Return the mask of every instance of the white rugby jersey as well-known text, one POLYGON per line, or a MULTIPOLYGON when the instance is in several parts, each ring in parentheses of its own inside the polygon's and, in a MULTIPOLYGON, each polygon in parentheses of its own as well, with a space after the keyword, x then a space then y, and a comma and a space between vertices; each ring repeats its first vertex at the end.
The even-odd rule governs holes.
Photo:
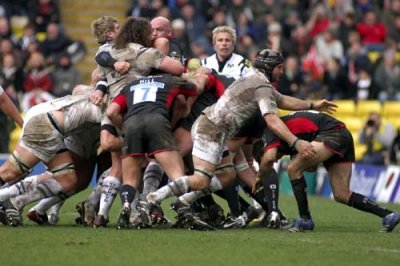
POLYGON ((220 72, 218 60, 216 54, 210 56, 201 60, 201 64, 206 67, 215 70, 218 74, 237 79, 248 73, 252 71, 251 65, 249 61, 239 54, 233 53, 229 59, 225 63, 223 67, 220 72))
POLYGON ((262 116, 268 113, 273 113, 278 114, 277 104, 276 102, 280 100, 281 95, 272 85, 265 75, 259 71, 254 69, 254 71, 247 74, 230 85, 228 88, 215 104, 206 108, 203 112, 208 118, 212 122, 226 132, 227 132, 227 137, 233 137, 237 132, 248 120, 256 115, 256 112, 261 112, 262 116))

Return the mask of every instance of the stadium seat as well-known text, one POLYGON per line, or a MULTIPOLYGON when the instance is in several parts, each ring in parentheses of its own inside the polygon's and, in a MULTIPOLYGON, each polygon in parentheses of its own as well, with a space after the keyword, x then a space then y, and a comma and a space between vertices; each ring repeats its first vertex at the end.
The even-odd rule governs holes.
POLYGON ((363 156, 367 149, 366 145, 362 144, 356 144, 355 142, 355 155, 356 161, 360 160, 364 157, 363 156))
POLYGON ((381 103, 377 100, 361 100, 357 102, 356 107, 356 116, 362 119, 366 119, 370 112, 375 112, 379 114, 382 114, 382 107, 381 103))
POLYGON ((363 126, 364 122, 365 121, 356 116, 336 116, 334 117, 338 119, 341 121, 345 124, 349 131, 354 132, 358 132, 363 126))
POLYGON ((336 100, 333 102, 339 106, 334 114, 334 117, 338 117, 349 116, 354 116, 355 114, 356 106, 354 101, 352 100, 336 100))
POLYGON ((396 116, 400 118, 400 102, 398 101, 385 101, 382 106, 382 116, 385 118, 396 116))

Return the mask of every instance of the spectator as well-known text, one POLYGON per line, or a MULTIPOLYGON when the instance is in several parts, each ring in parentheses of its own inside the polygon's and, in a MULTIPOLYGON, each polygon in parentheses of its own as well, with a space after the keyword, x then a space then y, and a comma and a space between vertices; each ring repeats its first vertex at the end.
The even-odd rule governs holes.
POLYGON ((34 23, 28 23, 24 28, 22 36, 19 39, 18 44, 20 48, 24 51, 27 50, 28 45, 33 42, 38 41, 37 37, 36 36, 36 30, 33 24, 34 23))
POLYGON ((301 20, 300 22, 298 14, 296 11, 292 11, 288 13, 288 14, 284 19, 282 23, 282 33, 285 38, 289 40, 290 39, 294 36, 297 26, 301 25, 301 20))
POLYGON ((340 60, 336 58, 331 58, 327 61, 326 68, 324 74, 323 81, 324 89, 327 93, 326 98, 331 100, 352 98, 352 94, 349 88, 349 84, 347 74, 345 70, 341 65, 340 60))
POLYGON ((314 38, 319 34, 326 30, 330 25, 330 21, 328 17, 327 18, 327 13, 323 5, 319 4, 315 8, 312 12, 312 13, 305 26, 311 38, 314 38))
POLYGON ((295 50, 292 46, 292 42, 287 41, 285 38, 282 34, 282 30, 281 25, 277 22, 273 22, 269 24, 268 29, 268 36, 267 43, 263 44, 264 46, 266 45, 273 49, 277 50, 282 51, 283 54, 286 55, 290 54, 292 50, 295 50))
MULTIPOLYGON (((368 58, 366 49, 363 48, 358 38, 350 41, 350 47, 347 54, 347 67, 350 84, 355 85, 359 79, 359 73, 361 70, 365 70, 368 72, 372 71, 372 64, 368 58)), ((351 35, 349 36, 359 36, 357 35, 349 34, 351 35)))
POLYGON ((387 34, 387 27, 377 20, 376 14, 372 11, 366 11, 363 17, 363 20, 356 25, 356 29, 360 35, 362 44, 370 51, 383 51, 384 47, 383 45, 387 34))
POLYGON ((50 74, 46 66, 45 57, 40 53, 36 52, 31 54, 29 59, 27 63, 27 72, 24 77, 23 88, 25 92, 23 99, 23 109, 25 112, 38 103, 45 102, 54 98, 50 93, 53 89, 54 84, 50 74))
POLYGON ((256 35, 256 29, 253 24, 253 22, 249 19, 248 15, 244 12, 243 12, 239 14, 239 17, 236 24, 236 30, 238 38, 239 38, 245 35, 250 35, 253 39, 256 35))
MULTIPOLYGON (((255 39, 257 43, 263 44, 267 44, 268 40, 268 26, 273 23, 276 22, 276 18, 274 14, 275 13, 269 12, 271 11, 266 11, 263 16, 261 20, 257 22, 256 27, 256 35, 255 39)), ((263 45, 258 45, 261 46, 263 45)))
POLYGON ((379 94, 379 98, 381 101, 390 100, 400 100, 400 67, 396 61, 396 54, 395 50, 388 50, 384 52, 383 59, 379 64, 376 69, 374 77, 379 88, 380 93, 379 94))
POLYGON ((302 95, 301 88, 302 80, 302 76, 299 68, 299 64, 296 58, 297 57, 290 56, 286 58, 285 66, 283 75, 281 77, 278 82, 278 86, 277 87, 279 92, 285 95, 286 95, 299 98, 304 99, 304 95, 302 95))
POLYGON ((11 40, 13 44, 13 45, 17 44, 18 38, 12 33, 9 20, 5 17, 1 17, 0 15, 0 40, 7 39, 11 40))
POLYGON ((393 27, 390 27, 389 33, 390 39, 392 39, 395 43, 395 49, 398 51, 400 51, 400 14, 396 16, 395 17, 392 26, 393 27))
POLYGON ((42 42, 41 47, 41 51, 45 58, 48 65, 54 64, 54 61, 57 56, 65 52, 69 45, 70 45, 74 42, 68 37, 67 37, 61 29, 59 24, 53 23, 49 23, 47 27, 46 34, 47 34, 46 39, 42 42))
POLYGON ((250 21, 254 20, 254 17, 251 9, 248 5, 247 0, 232 0, 229 6, 227 15, 233 22, 237 23, 240 19, 240 15, 243 13, 245 13, 245 14, 250 21))
POLYGON ((33 0, 30 4, 29 11, 30 9, 30 21, 34 22, 35 27, 38 32, 46 32, 47 28, 50 23, 60 23, 60 13, 58 4, 53 0, 33 0))
POLYGON ((359 134, 359 143, 367 145, 367 149, 363 157, 359 162, 367 164, 382 165, 388 164, 389 160, 389 152, 393 141, 396 134, 394 127, 389 123, 382 123, 380 114, 375 112, 371 112, 368 117, 367 121, 365 125, 361 130, 359 134))
POLYGON ((344 59, 344 55, 343 46, 341 42, 337 39, 333 28, 326 28, 321 34, 316 37, 316 46, 319 59, 320 58, 323 65, 328 64, 326 63, 332 59, 337 59, 341 61, 344 59))
POLYGON ((2 58, 0 72, 0 84, 4 89, 7 94, 14 102, 18 102, 18 93, 22 93, 23 72, 21 68, 17 67, 15 55, 10 53, 3 56, 2 58))
POLYGON ((19 50, 15 47, 10 39, 4 39, 0 41, 0 57, 3 57, 8 54, 12 54, 14 56, 15 60, 17 66, 21 68, 23 67, 23 61, 22 59, 20 50, 19 50))
POLYGON ((183 19, 178 18, 174 20, 173 20, 171 24, 172 36, 174 36, 174 39, 180 46, 184 55, 188 57, 192 57, 192 52, 190 48, 189 39, 188 35, 185 31, 185 23, 183 19))
POLYGON ((66 52, 58 58, 55 69, 53 73, 54 81, 54 87, 52 91, 52 94, 57 97, 61 97, 72 93, 73 88, 77 85, 81 83, 81 79, 79 71, 75 67, 72 63, 70 57, 66 52))
POLYGON ((153 7, 149 5, 149 1, 147 0, 138 0, 136 4, 131 7, 128 11, 126 15, 128 16, 137 17, 141 17, 150 18, 148 19, 155 17, 156 15, 157 10, 153 8, 153 7))
POLYGON ((356 94, 356 100, 358 100, 377 99, 377 98, 379 94, 379 88, 374 81, 374 79, 372 78, 370 73, 365 69, 361 69, 359 72, 355 90, 356 94))
POLYGON ((188 34, 189 38, 190 43, 191 42, 195 40, 204 36, 204 32, 206 31, 206 24, 205 20, 203 16, 197 13, 192 3, 188 2, 182 6, 181 11, 182 18, 184 19, 186 28, 185 30, 188 34))
POLYGON ((346 12, 343 18, 344 19, 340 21, 338 29, 338 38, 339 40, 342 44, 345 51, 348 49, 350 45, 349 40, 349 34, 355 30, 356 23, 353 11, 349 11, 347 12, 346 12))

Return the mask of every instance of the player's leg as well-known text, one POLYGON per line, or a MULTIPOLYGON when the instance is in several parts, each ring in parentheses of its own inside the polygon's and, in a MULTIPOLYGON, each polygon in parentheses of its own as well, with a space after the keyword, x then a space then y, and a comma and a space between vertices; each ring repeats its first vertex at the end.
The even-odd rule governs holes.
POLYGON ((391 232, 400 221, 400 215, 396 212, 380 207, 377 203, 365 196, 361 194, 354 192, 350 190, 350 181, 352 169, 351 163, 343 162, 345 163, 337 163, 329 165, 327 168, 332 189, 335 200, 341 203, 365 212, 369 212, 382 218, 383 227, 382 231, 387 232, 391 232))
POLYGON ((314 226, 309 208, 307 193, 307 184, 303 174, 303 171, 320 163, 325 161, 329 158, 333 156, 333 151, 326 149, 323 142, 319 142, 313 141, 312 143, 315 151, 318 155, 311 159, 305 159, 301 156, 297 155, 289 162, 287 169, 290 180, 297 204, 299 214, 300 218, 295 221, 290 230, 294 232, 305 230, 313 230, 314 226))

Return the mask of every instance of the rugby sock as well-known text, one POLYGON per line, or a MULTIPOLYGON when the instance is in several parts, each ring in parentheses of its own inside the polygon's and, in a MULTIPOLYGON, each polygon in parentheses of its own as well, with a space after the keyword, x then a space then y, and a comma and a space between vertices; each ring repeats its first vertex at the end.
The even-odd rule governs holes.
POLYGON ((218 178, 217 178, 214 176, 211 180, 211 182, 209 188, 207 189, 197 191, 193 191, 182 195, 182 196, 179 197, 179 200, 183 202, 184 204, 189 205, 191 204, 196 200, 200 198, 210 194, 215 191, 220 190, 222 189, 222 185, 218 178))
POLYGON ((231 216, 236 217, 240 216, 241 214, 240 204, 239 203, 238 186, 236 182, 234 182, 234 183, 228 186, 223 189, 223 193, 228 204, 230 210, 231 216))
POLYGON ((162 187, 155 192, 157 196, 157 200, 160 201, 173 195, 178 196, 188 192, 189 190, 189 180, 188 176, 182 176, 162 187))
POLYGON ((16 197, 10 199, 11 202, 17 209, 21 210, 28 204, 36 201, 42 199, 55 196, 58 196, 63 199, 68 198, 68 194, 64 193, 60 184, 57 180, 52 178, 42 182, 38 184, 36 189, 27 192, 23 194, 16 197))
POLYGON ((207 207, 209 207, 216 204, 215 200, 214 199, 211 194, 209 195, 207 195, 199 199, 198 201, 202 204, 207 207))
POLYGON ((120 187, 120 191, 119 191, 121 199, 122 205, 126 205, 126 204, 130 205, 133 201, 135 197, 136 193, 136 189, 134 187, 125 184, 120 187))
POLYGON ((383 218, 384 217, 392 213, 392 211, 386 209, 381 207, 376 203, 371 200, 367 197, 363 195, 353 192, 352 193, 347 204, 350 206, 362 211, 368 212, 376 215, 383 218))
POLYGON ((300 217, 304 219, 309 219, 311 218, 311 214, 310 214, 307 196, 307 185, 303 175, 300 179, 292 180, 291 179, 291 183, 293 191, 297 204, 300 217))
POLYGON ((102 173, 98 179, 96 184, 88 198, 87 201, 91 203, 92 206, 96 206, 99 204, 101 196, 103 181, 108 175, 111 169, 111 168, 102 173))
POLYGON ((26 177, 25 179, 15 184, 0 190, 0 201, 3 201, 22 194, 28 191, 35 189, 37 186, 37 175, 33 175, 33 176, 26 177))
POLYGON ((277 211, 278 207, 279 191, 279 179, 277 174, 275 170, 271 169, 269 172, 262 176, 262 183, 265 190, 266 198, 268 206, 268 208, 270 212, 275 211, 277 211))
POLYGON ((99 207, 98 215, 102 215, 106 218, 108 218, 108 214, 121 185, 121 181, 117 178, 112 176, 107 176, 103 181, 103 186, 102 186, 100 202, 99 207))
MULTIPOLYGON (((62 205, 66 199, 65 197, 53 196, 55 197, 46 198, 42 200, 36 205, 32 208, 34 209, 40 214, 44 214, 50 209, 54 209, 52 208, 59 205, 62 206, 62 205)), ((69 192, 65 193, 66 196, 69 197, 75 194, 75 192, 69 192)))
POLYGON ((143 176, 143 190, 142 195, 147 195, 148 193, 156 191, 159 186, 164 173, 163 169, 161 167, 157 162, 153 161, 151 161, 146 168, 146 169, 143 176))
POLYGON ((257 190, 256 193, 252 193, 251 188, 247 186, 242 186, 243 190, 260 204, 263 209, 268 213, 269 213, 269 211, 264 188, 262 187, 257 190))

